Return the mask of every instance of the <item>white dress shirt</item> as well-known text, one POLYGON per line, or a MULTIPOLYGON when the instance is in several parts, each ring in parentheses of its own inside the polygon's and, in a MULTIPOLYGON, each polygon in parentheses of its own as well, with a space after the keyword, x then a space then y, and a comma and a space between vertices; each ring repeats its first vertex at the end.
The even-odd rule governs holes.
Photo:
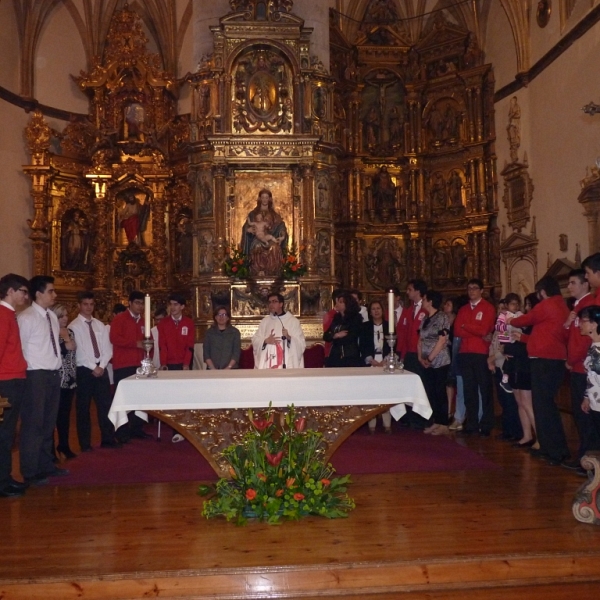
POLYGON ((77 345, 76 354, 76 362, 78 367, 86 367, 93 371, 97 365, 105 370, 112 357, 113 348, 109 338, 109 331, 103 323, 95 318, 91 319, 92 326, 100 354, 99 358, 95 357, 88 321, 80 314, 67 326, 73 331, 77 345))
POLYGON ((59 370, 62 365, 59 340, 60 325, 57 317, 54 312, 43 308, 35 302, 17 316, 22 347, 24 357, 27 363, 27 370, 59 370), (57 354, 55 354, 50 335, 50 327, 47 315, 49 315, 57 354))

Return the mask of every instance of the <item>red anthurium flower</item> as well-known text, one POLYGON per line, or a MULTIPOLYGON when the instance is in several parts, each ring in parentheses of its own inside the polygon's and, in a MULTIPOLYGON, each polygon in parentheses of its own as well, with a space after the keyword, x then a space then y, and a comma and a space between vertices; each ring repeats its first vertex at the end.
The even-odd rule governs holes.
POLYGON ((291 488, 294 484, 295 482, 295 478, 288 478, 286 482, 286 487, 291 488))
POLYGON ((326 487, 330 485, 330 483, 331 483, 329 479, 323 478, 322 480, 321 478, 321 483, 326 487))
POLYGON ((251 501, 255 499, 257 495, 257 493, 253 488, 252 490, 251 488, 247 490, 245 495, 247 500, 251 501))
POLYGON ((269 452, 265 450, 265 455, 269 463, 273 466, 278 466, 283 458, 284 452, 280 450, 277 454, 273 455, 269 453, 269 452))
POLYGON ((298 418, 295 422, 295 428, 298 433, 302 432, 305 428, 306 422, 306 418, 304 417, 300 417, 302 418, 298 418))
POLYGON ((295 493, 293 496, 294 500, 299 501, 303 500, 306 497, 301 493, 295 493))
POLYGON ((275 496, 277 497, 281 497, 283 494, 283 489, 279 489, 275 492, 275 496))

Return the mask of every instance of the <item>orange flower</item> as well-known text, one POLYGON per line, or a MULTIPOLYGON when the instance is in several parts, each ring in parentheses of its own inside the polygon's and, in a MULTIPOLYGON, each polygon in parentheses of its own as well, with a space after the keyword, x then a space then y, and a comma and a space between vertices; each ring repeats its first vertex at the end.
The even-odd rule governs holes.
POLYGON ((306 497, 301 493, 295 493, 293 496, 294 500, 299 501, 303 500, 306 497))
POLYGON ((295 478, 288 478, 286 482, 286 487, 291 488, 294 484, 295 482, 295 478))
POLYGON ((279 489, 275 492, 275 496, 277 497, 281 497, 283 494, 283 489, 279 489))
POLYGON ((267 476, 266 475, 262 473, 258 473, 257 476, 261 481, 266 482, 267 478, 267 476))
POLYGON ((330 481, 329 479, 324 478, 320 480, 324 487, 325 487, 329 486, 331 482, 330 481))
POLYGON ((243 259, 239 259, 238 262, 238 264, 243 265, 244 261, 243 259))
POLYGON ((229 472, 231 476, 231 477, 235 479, 237 476, 237 475, 234 469, 230 465, 229 470, 229 472))
POLYGON ((252 490, 251 488, 247 490, 245 496, 247 500, 251 501, 255 499, 257 495, 257 493, 253 488, 252 490))

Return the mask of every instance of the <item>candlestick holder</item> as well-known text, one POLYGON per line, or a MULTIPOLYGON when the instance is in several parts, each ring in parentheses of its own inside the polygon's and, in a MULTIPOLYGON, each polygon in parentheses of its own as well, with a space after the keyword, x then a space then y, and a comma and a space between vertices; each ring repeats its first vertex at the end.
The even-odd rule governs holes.
POLYGON ((390 374, 401 373, 404 371, 404 365, 401 359, 398 358, 395 352, 397 337, 394 333, 385 336, 388 345, 390 349, 388 356, 384 360, 383 371, 390 374))
POLYGON ((150 357, 150 351, 154 345, 154 341, 150 338, 145 338, 142 343, 145 352, 145 356, 141 362, 141 366, 137 369, 136 374, 136 379, 147 378, 157 378, 157 370, 152 361, 150 357))

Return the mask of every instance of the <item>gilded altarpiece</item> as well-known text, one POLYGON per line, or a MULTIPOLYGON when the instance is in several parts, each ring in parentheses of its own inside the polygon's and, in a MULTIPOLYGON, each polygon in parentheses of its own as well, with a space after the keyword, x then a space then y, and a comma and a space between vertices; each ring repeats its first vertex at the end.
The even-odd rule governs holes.
POLYGON ((102 58, 95 59, 89 71, 73 78, 81 91, 88 96, 90 109, 88 117, 74 116, 62 131, 52 130, 39 112, 34 112, 26 132, 32 162, 23 169, 32 179, 32 194, 35 213, 30 225, 34 252, 34 272, 53 274, 62 301, 74 308, 77 290, 95 289, 99 316, 106 318, 113 303, 125 301, 130 291, 140 289, 151 294, 156 305, 162 303, 170 289, 181 289, 188 293, 193 267, 194 243, 192 194, 188 178, 186 146, 189 139, 189 117, 177 115, 178 86, 173 76, 163 70, 160 57, 146 51, 147 40, 138 15, 127 7, 114 13, 102 58))
POLYGON ((201 330, 211 325, 213 308, 221 303, 231 306, 234 321, 247 340, 267 311, 266 297, 270 291, 282 292, 287 310, 301 317, 307 339, 321 339, 321 313, 327 308, 335 280, 333 259, 333 199, 338 190, 337 160, 341 147, 334 119, 334 81, 321 62, 310 54, 311 31, 292 11, 292 1, 257 3, 231 0, 231 13, 221 18, 218 25, 211 27, 214 41, 214 52, 203 57, 197 71, 188 78, 192 91, 190 179, 193 183, 195 223, 198 261, 193 284, 196 300, 195 304, 201 330), (223 261, 228 250, 237 246, 250 258, 250 275, 241 281, 223 275, 223 261), (301 277, 285 280, 281 275, 281 261, 294 248, 307 269, 301 277), (261 191, 266 191, 271 199, 260 205, 261 191))
POLYGON ((367 298, 379 297, 392 284, 404 289, 408 278, 423 277, 429 285, 446 293, 463 293, 468 278, 481 277, 490 293, 499 293, 500 232, 496 224, 497 207, 494 147, 493 74, 490 65, 486 65, 474 35, 445 19, 441 12, 435 13, 416 45, 410 42, 393 0, 369 2, 355 39, 347 39, 333 12, 330 30, 332 69, 335 78, 334 115, 344 122, 337 128, 348 133, 337 138, 345 150, 339 161, 340 193, 336 196, 333 209, 335 234, 335 274, 344 285, 361 289, 367 298))

